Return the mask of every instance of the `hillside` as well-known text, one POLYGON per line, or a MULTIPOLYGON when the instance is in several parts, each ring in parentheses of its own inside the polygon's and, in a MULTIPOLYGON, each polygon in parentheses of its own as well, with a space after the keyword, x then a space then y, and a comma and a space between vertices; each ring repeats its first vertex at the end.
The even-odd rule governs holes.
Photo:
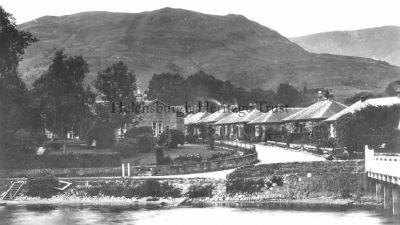
POLYGON ((400 27, 396 26, 387 26, 381 27, 350 31, 338 31, 313 34, 301 37, 291 38, 291 40, 307 50, 316 53, 327 53, 354 56, 365 57, 385 61, 395 65, 400 66, 400 27))
POLYGON ((187 76, 201 69, 221 79, 230 80, 235 84, 247 88, 276 88, 280 82, 289 82, 300 87, 333 87, 341 93, 352 93, 362 90, 380 89, 393 79, 400 77, 400 68, 392 66, 386 63, 365 58, 309 53, 277 32, 238 15, 214 16, 178 9, 165 8, 156 11, 135 13, 88 12, 58 17, 47 16, 22 24, 18 28, 31 32, 39 38, 39 42, 29 47, 20 66, 24 80, 29 84, 47 69, 56 48, 65 48, 67 53, 80 54, 89 62, 91 71, 89 82, 94 78, 98 70, 113 62, 121 60, 128 64, 136 73, 141 84, 145 86, 153 73, 166 72, 177 72, 187 76))

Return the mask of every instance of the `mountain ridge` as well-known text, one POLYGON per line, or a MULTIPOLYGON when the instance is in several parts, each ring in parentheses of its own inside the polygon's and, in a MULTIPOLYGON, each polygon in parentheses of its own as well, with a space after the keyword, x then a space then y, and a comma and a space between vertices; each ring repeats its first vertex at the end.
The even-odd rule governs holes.
POLYGON ((385 26, 354 30, 332 31, 312 34, 291 38, 289 39, 311 52, 318 53, 327 53, 372 58, 378 60, 386 61, 394 65, 400 66, 400 26, 389 25, 385 26))
POLYGON ((279 83, 288 82, 300 87, 333 87, 353 93, 364 90, 376 90, 384 88, 386 84, 400 76, 400 68, 387 63, 365 58, 311 53, 273 30, 239 15, 230 14, 225 16, 211 15, 179 9, 165 8, 159 10, 136 13, 86 12, 56 17, 47 16, 19 25, 20 29, 31 32, 41 40, 28 48, 20 67, 25 81, 29 84, 47 69, 56 48, 64 48, 68 54, 81 55, 89 62, 91 72, 88 83, 95 78, 97 71, 116 61, 124 61, 136 73, 141 85, 145 87, 154 73, 171 72, 188 76, 201 69, 223 80, 229 80, 236 85, 246 88, 276 88, 279 83), (378 73, 380 78, 375 78, 378 73))

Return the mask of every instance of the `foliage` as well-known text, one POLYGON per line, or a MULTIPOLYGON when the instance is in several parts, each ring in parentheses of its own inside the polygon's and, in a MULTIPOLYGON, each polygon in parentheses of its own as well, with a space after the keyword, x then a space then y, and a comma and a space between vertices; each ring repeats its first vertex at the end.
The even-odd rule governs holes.
POLYGON ((59 155, 47 154, 39 156, 30 154, 26 154, 18 152, 12 152, 14 153, 9 155, 8 159, 0 164, 0 169, 30 169, 53 168, 85 168, 108 167, 115 167, 121 165, 121 159, 120 154, 65 154, 59 155))
POLYGON ((127 138, 135 138, 139 135, 149 134, 152 135, 152 131, 153 132, 151 127, 143 126, 139 126, 141 127, 134 127, 128 130, 124 135, 127 138))
POLYGON ((95 123, 93 127, 88 131, 87 138, 87 143, 88 145, 92 145, 93 141, 96 140, 96 148, 108 148, 112 146, 115 142, 115 135, 114 130, 113 130, 109 127, 102 125, 104 124, 99 123, 95 123))
POLYGON ((146 153, 153 152, 154 148, 154 138, 152 134, 145 134, 137 136, 137 149, 142 153, 146 153))
POLYGON ((346 104, 344 105, 351 105, 361 100, 365 100, 371 98, 376 98, 381 96, 370 92, 360 92, 352 96, 347 98, 344 103, 346 104))
POLYGON ((283 184, 283 177, 274 175, 275 176, 272 176, 270 180, 272 183, 276 183, 278 186, 282 186, 283 184))
POLYGON ((262 190, 260 189, 264 187, 264 180, 262 179, 257 180, 249 179, 238 178, 236 179, 232 179, 227 181, 226 184, 226 192, 229 193, 237 193, 239 192, 252 194, 251 193, 259 192, 262 190))
POLYGON ((390 96, 396 96, 400 86, 400 80, 395 80, 388 84, 385 90, 386 94, 390 96))
POLYGON ((212 154, 211 157, 208 158, 208 160, 218 160, 226 158, 231 156, 235 153, 233 151, 231 152, 217 152, 212 154))
POLYGON ((56 194, 57 194, 58 191, 53 187, 57 187, 58 181, 53 172, 49 170, 41 170, 39 173, 33 176, 28 177, 28 178, 25 189, 26 189, 26 193, 25 193, 27 196, 45 198, 49 198, 56 194))
POLYGON ((150 197, 148 196, 157 197, 171 197, 175 198, 181 196, 181 189, 175 187, 167 182, 160 183, 158 180, 150 179, 143 182, 139 183, 135 181, 126 182, 122 182, 118 181, 105 183, 100 183, 87 187, 80 187, 78 192, 83 192, 83 197, 85 194, 92 197, 101 195, 106 196, 123 197, 127 198, 140 197, 150 197))
POLYGON ((186 96, 187 92, 185 84, 185 80, 182 76, 178 74, 166 73, 162 73, 160 74, 154 74, 149 82, 148 89, 148 97, 151 99, 157 99, 171 105, 182 105, 187 100, 186 96))
POLYGON ((158 142, 158 145, 163 146, 167 144, 169 148, 176 148, 178 144, 183 145, 184 145, 185 141, 185 137, 182 131, 174 129, 170 129, 165 131, 160 135, 158 142))
POLYGON ((137 140, 135 139, 129 138, 125 138, 114 144, 113 149, 113 151, 118 152, 120 153, 122 157, 129 157, 134 156, 138 153, 136 145, 137 145, 137 140))
POLYGON ((202 157, 198 154, 193 155, 189 154, 184 154, 186 155, 180 155, 173 160, 175 164, 176 163, 185 163, 196 162, 200 162, 202 161, 202 157))
POLYGON ((396 128, 399 122, 400 106, 381 106, 379 107, 369 106, 352 114, 347 114, 339 118, 336 122, 337 136, 340 144, 346 147, 351 156, 354 151, 363 151, 365 144, 375 149, 379 148, 384 143, 390 143, 392 139, 396 139, 396 128))
POLYGON ((48 71, 33 83, 34 88, 33 91, 34 96, 40 99, 40 109, 43 114, 46 115, 46 127, 57 134, 58 137, 65 138, 67 131, 73 130, 75 134, 79 132, 79 124, 87 117, 85 117, 90 111, 89 105, 94 104, 94 95, 89 87, 85 87, 84 81, 85 77, 89 72, 88 65, 82 56, 69 56, 64 53, 63 50, 57 50, 55 54, 48 71))
POLYGON ((294 106, 298 106, 301 101, 301 96, 298 90, 289 84, 285 83, 283 83, 279 85, 277 91, 277 99, 280 104, 288 105, 292 107, 294 106))
POLYGON ((156 157, 156 164, 159 165, 167 165, 172 163, 172 159, 168 156, 164 156, 164 149, 163 147, 159 147, 157 146, 155 151, 156 157))
POLYGON ((208 185, 191 185, 189 188, 188 193, 187 193, 189 198, 209 197, 212 197, 212 193, 214 189, 214 186, 210 184, 208 185))
POLYGON ((312 129, 309 137, 311 141, 311 142, 317 146, 321 147, 322 146, 326 146, 329 136, 329 125, 325 123, 319 123, 312 127, 312 129))
POLYGON ((17 130, 29 127, 32 122, 31 118, 33 113, 30 110, 30 101, 27 89, 25 85, 18 74, 18 66, 26 47, 38 40, 30 33, 25 31, 20 31, 16 29, 17 25, 15 20, 11 14, 7 12, 0 6, 0 89, 0 122, 1 126, 0 133, 0 155, 6 151, 15 151, 16 149, 12 145, 14 134, 17 130))
POLYGON ((105 103, 103 104, 96 105, 96 122, 113 129, 119 128, 124 126, 124 124, 130 124, 133 120, 133 116, 132 109, 128 109, 135 100, 134 95, 136 88, 136 77, 134 73, 128 69, 128 67, 122 62, 117 62, 99 72, 95 81, 95 86, 97 90, 99 90, 105 103), (122 107, 119 108, 120 103, 122 107))

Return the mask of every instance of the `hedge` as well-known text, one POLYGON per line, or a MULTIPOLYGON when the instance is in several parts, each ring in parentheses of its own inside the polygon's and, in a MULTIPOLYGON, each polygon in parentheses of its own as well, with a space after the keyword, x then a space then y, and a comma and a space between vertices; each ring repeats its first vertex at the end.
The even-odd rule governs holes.
POLYGON ((2 160, 0 164, 0 169, 29 169, 52 168, 85 168, 108 167, 115 167, 121 165, 121 155, 117 153, 111 154, 76 154, 54 155, 44 155, 40 156, 28 154, 18 154, 18 155, 6 160, 2 160))

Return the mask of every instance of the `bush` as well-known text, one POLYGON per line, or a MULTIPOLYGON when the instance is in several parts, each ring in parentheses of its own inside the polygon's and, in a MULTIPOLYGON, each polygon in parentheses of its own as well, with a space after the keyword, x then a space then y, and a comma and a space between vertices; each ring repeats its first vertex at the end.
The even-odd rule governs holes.
POLYGON ((135 127, 128 130, 124 135, 125 138, 135 138, 140 135, 145 135, 147 134, 153 136, 153 132, 151 127, 143 126, 139 127, 135 127))
POLYGON ((137 141, 134 139, 130 138, 127 138, 120 140, 118 143, 114 144, 113 149, 116 153, 117 152, 121 154, 121 156, 126 157, 133 156, 137 154, 137 149, 135 146, 137 145, 137 141))
POLYGON ((184 145, 185 141, 185 137, 182 131, 174 129, 170 129, 165 131, 160 135, 158 143, 159 146, 163 146, 169 142, 168 148, 175 148, 179 145, 177 144, 184 145))
POLYGON ((282 186, 284 184, 283 179, 283 177, 279 176, 275 176, 275 175, 269 180, 273 183, 275 183, 279 186, 282 186))
POLYGON ((154 146, 154 138, 152 134, 141 134, 143 135, 139 135, 135 138, 137 138, 137 149, 142 153, 146 153, 153 152, 154 146))
POLYGON ((173 160, 176 163, 185 163, 196 162, 200 162, 202 161, 202 157, 198 154, 192 155, 187 154, 185 155, 180 155, 173 160))
POLYGON ((32 197, 49 198, 58 193, 58 191, 53 187, 57 187, 58 181, 53 172, 49 170, 41 170, 39 173, 33 176, 29 177, 28 178, 26 185, 26 195, 32 197))
POLYGON ((29 154, 17 154, 9 158, 0 164, 0 169, 30 169, 53 168, 85 168, 108 167, 113 167, 121 165, 121 155, 117 153, 113 154, 74 154, 52 155, 51 154, 38 156, 29 154))
POLYGON ((115 142, 115 134, 113 129, 106 127, 101 127, 97 126, 97 127, 92 128, 88 131, 87 138, 87 143, 88 145, 92 145, 93 140, 96 140, 96 147, 99 148, 107 148, 112 147, 112 146, 115 142))
POLYGON ((212 192, 214 188, 214 186, 212 185, 201 186, 191 185, 189 188, 188 194, 187 192, 189 198, 207 197, 212 197, 212 192))
POLYGON ((156 164, 159 165, 167 165, 172 163, 172 159, 168 156, 165 157, 164 154, 164 148, 160 147, 157 147, 155 152, 156 156, 156 164))
POLYGON ((226 183, 226 192, 229 193, 235 193, 239 192, 252 194, 251 193, 259 192, 264 186, 264 182, 263 179, 255 180, 251 179, 247 179, 239 178, 238 179, 228 180, 226 183))

